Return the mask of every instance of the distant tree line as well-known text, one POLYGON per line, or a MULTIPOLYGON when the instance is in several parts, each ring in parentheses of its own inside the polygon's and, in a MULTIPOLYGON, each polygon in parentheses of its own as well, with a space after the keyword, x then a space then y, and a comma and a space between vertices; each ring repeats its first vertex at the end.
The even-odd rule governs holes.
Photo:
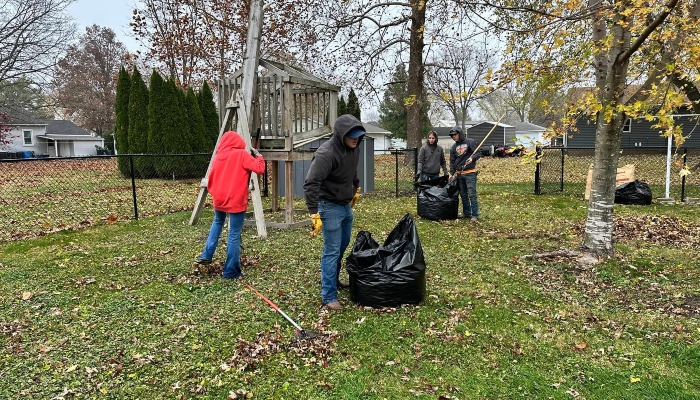
MULTIPOLYGON (((177 154, 208 153, 213 151, 218 137, 218 115, 211 90, 206 82, 197 93, 191 88, 184 90, 171 79, 165 79, 154 69, 147 87, 138 69, 130 73, 121 67, 117 82, 115 108, 115 129, 116 149, 118 154, 177 154)), ((149 157, 134 157, 134 173, 141 178, 195 177, 203 175, 209 161, 209 157, 195 158, 192 162, 170 157, 149 157)), ((125 175, 130 175, 130 167, 128 157, 119 157, 119 171, 125 175)))

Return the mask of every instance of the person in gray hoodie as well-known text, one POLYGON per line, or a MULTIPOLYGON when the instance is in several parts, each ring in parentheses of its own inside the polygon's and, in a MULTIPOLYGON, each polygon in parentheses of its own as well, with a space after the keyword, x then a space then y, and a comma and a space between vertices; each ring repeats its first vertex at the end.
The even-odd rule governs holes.
POLYGON ((322 231, 324 241, 321 262, 321 299, 326 308, 333 310, 342 310, 342 305, 338 302, 337 291, 339 282, 338 278, 341 267, 341 261, 350 241, 354 215, 352 209, 359 198, 360 188, 357 174, 360 152, 359 146, 366 132, 361 122, 352 115, 346 114, 339 116, 335 122, 332 137, 318 148, 309 168, 304 184, 304 194, 307 207, 311 215, 313 237, 322 231))
POLYGON ((450 130, 450 136, 455 142, 450 151, 450 181, 457 179, 462 205, 462 217, 469 219, 473 222, 477 222, 479 217, 479 208, 476 185, 477 183, 477 177, 476 162, 481 157, 480 153, 476 151, 478 145, 475 140, 466 138, 460 127, 455 127, 450 130))
POLYGON ((416 180, 423 181, 439 177, 440 170, 442 169, 444 175, 447 175, 447 169, 444 150, 438 143, 437 133, 434 131, 430 131, 427 136, 427 141, 420 149, 418 155, 416 180))

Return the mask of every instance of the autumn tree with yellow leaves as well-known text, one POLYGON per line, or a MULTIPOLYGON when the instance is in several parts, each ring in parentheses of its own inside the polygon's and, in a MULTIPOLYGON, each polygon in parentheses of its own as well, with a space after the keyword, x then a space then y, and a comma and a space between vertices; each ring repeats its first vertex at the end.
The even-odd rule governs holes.
POLYGON ((626 1, 590 0, 586 2, 571 0, 556 2, 533 0, 496 0, 468 4, 471 9, 489 13, 492 26, 507 32, 508 42, 503 66, 491 76, 496 86, 512 81, 548 81, 553 92, 562 88, 593 87, 578 102, 569 104, 567 116, 551 127, 552 132, 564 132, 575 123, 575 116, 584 113, 596 120, 595 158, 590 199, 582 245, 582 251, 604 257, 613 256, 612 232, 615 180, 620 150, 622 126, 627 118, 653 118, 663 135, 674 135, 678 146, 683 140, 679 127, 675 126, 672 115, 676 109, 691 100, 693 107, 698 107, 697 84, 699 80, 697 65, 700 60, 700 26, 697 22, 700 15, 698 0, 682 1, 677 0, 653 1, 631 0, 626 1))

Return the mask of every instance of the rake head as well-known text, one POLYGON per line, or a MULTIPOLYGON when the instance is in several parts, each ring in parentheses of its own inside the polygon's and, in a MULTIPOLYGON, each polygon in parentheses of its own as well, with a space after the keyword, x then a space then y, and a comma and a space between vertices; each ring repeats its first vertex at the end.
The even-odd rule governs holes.
POLYGON ((293 341, 302 341, 312 339, 323 336, 323 334, 317 332, 305 330, 303 329, 296 329, 293 341))

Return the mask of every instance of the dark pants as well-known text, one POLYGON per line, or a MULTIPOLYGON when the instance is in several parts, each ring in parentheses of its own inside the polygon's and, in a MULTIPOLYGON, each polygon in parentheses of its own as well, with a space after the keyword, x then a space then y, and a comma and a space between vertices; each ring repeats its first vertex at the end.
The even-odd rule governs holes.
POLYGON ((462 213, 463 217, 468 218, 474 217, 479 218, 479 209, 476 186, 477 180, 477 172, 472 173, 456 175, 462 203, 462 213))

